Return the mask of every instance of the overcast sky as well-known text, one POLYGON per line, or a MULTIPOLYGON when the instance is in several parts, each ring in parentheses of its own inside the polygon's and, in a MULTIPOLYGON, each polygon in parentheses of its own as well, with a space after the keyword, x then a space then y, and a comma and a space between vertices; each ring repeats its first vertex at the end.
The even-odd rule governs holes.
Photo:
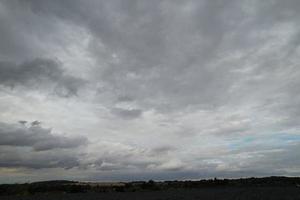
POLYGON ((194 0, 109 0, 0 0, 0 182, 20 182, 55 179, 122 181, 156 179, 154 180, 193 179, 213 177, 236 177, 277 175, 300 176, 300 0, 294 0, 194 0))

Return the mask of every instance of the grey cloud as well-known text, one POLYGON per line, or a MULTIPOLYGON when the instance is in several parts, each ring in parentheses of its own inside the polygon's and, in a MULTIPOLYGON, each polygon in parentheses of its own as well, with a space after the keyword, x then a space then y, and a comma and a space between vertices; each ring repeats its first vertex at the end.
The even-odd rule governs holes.
POLYGON ((131 109, 117 108, 113 108, 112 111, 112 113, 124 119, 132 119, 140 117, 142 114, 142 110, 138 109, 131 109))
POLYGON ((1 13, 0 16, 0 20, 1 26, 0 31, 2 38, 1 36, 0 45, 0 58, 2 59, 9 58, 13 57, 15 59, 22 56, 28 57, 32 52, 32 48, 29 47, 34 44, 32 43, 30 46, 30 41, 31 41, 27 36, 26 34, 21 34, 25 32, 19 31, 14 31, 20 27, 19 24, 18 20, 11 16, 10 15, 11 13, 8 8, 9 1, 2 1, 0 4, 1 13))
POLYGON ((208 60, 212 60, 216 53, 216 49, 222 41, 223 35, 229 31, 230 27, 225 26, 226 22, 224 16, 218 11, 229 9, 231 4, 216 2, 204 2, 191 1, 186 4, 182 3, 174 4, 168 1, 164 2, 158 1, 141 1, 137 2, 129 1, 88 1, 83 4, 79 1, 67 1, 62 4, 58 1, 26 1, 33 12, 39 15, 55 16, 83 27, 89 30, 93 36, 91 43, 91 51, 98 60, 100 65, 104 65, 100 70, 96 68, 95 79, 103 82, 106 89, 116 91, 117 95, 124 92, 132 94, 133 99, 137 99, 139 104, 156 108, 160 110, 170 110, 191 104, 199 104, 203 106, 213 103, 219 103, 230 86, 233 78, 227 68, 221 69, 209 69, 205 67, 208 60), (115 64, 109 58, 111 54, 116 54, 119 64, 115 64), (103 50, 96 46, 97 43, 103 43, 105 50, 103 55, 103 50), (192 7, 189 15, 184 8, 192 7), (171 16, 179 14, 175 19, 171 16), (213 19, 213 25, 211 25, 211 19, 213 19), (224 95, 216 95, 220 92, 224 95))
POLYGON ((39 57, 43 57, 49 55, 49 51, 54 51, 50 48, 55 44, 58 45, 64 45, 62 40, 57 44, 56 36, 62 33, 58 23, 57 24, 54 17, 45 17, 33 13, 25 1, 18 1, 16 0, 10 1, 5 0, 0 2, 0 20, 1 26, 0 31, 1 37, 0 44, 0 61, 11 61, 15 63, 19 63, 35 58, 39 57))
POLYGON ((0 122, 0 167, 11 168, 45 169, 50 168, 59 168, 68 169, 80 166, 80 160, 83 156, 76 149, 82 149, 87 143, 87 139, 84 137, 69 137, 58 135, 54 135, 50 129, 46 129, 40 126, 40 122, 35 120, 29 128, 25 123, 19 124, 11 124, 0 122))
MULTIPOLYGON (((38 126, 42 123, 41 122, 36 120, 32 122, 31 121, 31 126, 38 126)), ((22 122, 21 121, 21 123, 22 123, 22 122)))
POLYGON ((124 95, 120 95, 117 99, 117 102, 130 102, 134 100, 132 97, 124 95))
POLYGON ((167 155, 169 151, 171 153, 175 148, 168 146, 161 146, 155 149, 144 148, 136 146, 122 144, 120 143, 112 143, 108 142, 100 143, 95 144, 96 146, 91 145, 89 149, 98 149, 97 153, 93 150, 87 153, 86 154, 86 160, 83 161, 81 166, 86 169, 95 170, 101 172, 106 171, 110 171, 129 172, 133 170, 139 171, 156 170, 166 171, 171 170, 183 170, 185 166, 179 160, 174 157, 169 158, 167 155))
MULTIPOLYGON (((83 3, 79 1, 66 1, 62 3, 58 1, 28 1, 21 3, 6 1, 5 5, 15 4, 25 6, 39 16, 49 18, 54 17, 86 28, 92 35, 90 52, 94 53, 94 57, 102 67, 93 73, 94 81, 103 84, 107 94, 113 95, 128 94, 142 106, 146 108, 154 108, 160 111, 175 110, 189 106, 198 106, 205 109, 210 109, 221 106, 231 100, 237 99, 244 93, 232 94, 232 89, 241 79, 249 77, 241 77, 231 71, 244 69, 244 64, 241 60, 236 63, 215 63, 229 50, 238 50, 247 55, 244 60, 248 60, 252 49, 268 42, 267 38, 259 38, 254 35, 260 31, 265 31, 267 35, 271 29, 283 23, 289 22, 298 23, 297 18, 299 4, 296 0, 264 2, 266 3, 239 1, 222 2, 218 1, 190 1, 182 2, 162 1, 112 1, 108 2, 91 0, 83 3), (113 53, 116 58, 112 58, 113 53)), ((289 42, 290 46, 296 42, 289 42)))
POLYGON ((52 134, 51 129, 46 129, 41 127, 34 123, 34 126, 29 127, 16 125, 17 124, 9 124, 1 122, 0 125, 0 145, 4 145, 20 147, 24 146, 27 147, 32 147, 36 151, 44 151, 59 148, 66 149, 71 148, 75 148, 87 144, 87 139, 83 137, 69 137, 57 135, 52 134))
POLYGON ((176 148, 172 146, 161 146, 157 147, 153 149, 152 150, 154 154, 163 154, 177 150, 176 149, 176 148))
POLYGON ((54 92, 58 95, 67 97, 77 95, 78 89, 85 83, 82 79, 76 78, 72 76, 66 75, 59 62, 54 60, 48 59, 39 58, 19 64, 17 64, 10 62, 0 62, 0 84, 11 88, 20 87, 36 88, 43 87, 43 85, 50 86, 54 86, 54 92))
POLYGON ((97 161, 93 163, 92 163, 94 167, 95 165, 96 170, 103 171, 107 171, 126 170, 127 168, 128 167, 120 162, 122 161, 117 162, 113 162, 113 163, 106 162, 102 160, 99 160, 97 161))
MULTIPOLYGON (((298 4, 295 0, 286 1, 283 5, 280 1, 261 3, 257 2, 251 3, 244 1, 232 1, 228 2, 214 1, 188 1, 184 2, 160 1, 112 1, 108 2, 91 0, 84 3, 77 1, 66 1, 62 3, 58 1, 26 1, 26 5, 30 7, 32 12, 44 17, 48 16, 55 17, 82 27, 86 28, 93 36, 90 42, 90 50, 101 67, 94 70, 92 77, 93 81, 100 83, 106 91, 102 94, 116 96, 115 99, 124 94, 128 96, 138 104, 146 109, 155 109, 161 112, 178 110, 191 106, 203 109, 213 109, 224 105, 231 101, 238 101, 240 97, 253 91, 248 91, 248 85, 236 93, 231 90, 241 81, 256 76, 251 74, 244 77, 232 72, 246 68, 242 60, 234 63, 218 62, 229 50, 245 53, 245 61, 252 57, 249 51, 268 43, 268 39, 254 36, 260 31, 265 31, 268 35, 270 30, 278 25, 290 21, 297 23, 296 19, 298 4)), ((106 97, 100 96, 99 101, 106 97)), ((276 55, 270 54, 270 59, 276 55)), ((259 67, 264 68, 268 63, 259 67)))
POLYGON ((78 167, 80 164, 77 153, 68 152, 60 150, 44 151, 31 151, 24 147, 2 146, 0 146, 1 153, 0 154, 0 167, 17 168, 41 169, 48 168, 60 168, 69 169, 74 167, 78 167))
POLYGON ((23 120, 21 120, 17 122, 21 123, 20 124, 24 125, 28 122, 27 121, 23 120))

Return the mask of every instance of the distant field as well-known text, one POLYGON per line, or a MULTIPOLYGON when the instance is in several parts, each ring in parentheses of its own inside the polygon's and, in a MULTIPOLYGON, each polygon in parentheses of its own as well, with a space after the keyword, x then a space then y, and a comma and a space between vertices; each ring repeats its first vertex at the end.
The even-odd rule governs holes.
POLYGON ((16 200, 20 199, 25 200, 197 200, 212 200, 210 199, 219 200, 233 200, 237 199, 242 200, 286 200, 300 200, 300 188, 294 187, 238 187, 240 188, 232 187, 219 187, 217 188, 199 188, 191 189, 187 188, 173 189, 169 189, 157 191, 147 191, 125 192, 92 193, 68 193, 64 194, 60 193, 44 194, 38 194, 22 196, 1 196, 1 200, 16 200))

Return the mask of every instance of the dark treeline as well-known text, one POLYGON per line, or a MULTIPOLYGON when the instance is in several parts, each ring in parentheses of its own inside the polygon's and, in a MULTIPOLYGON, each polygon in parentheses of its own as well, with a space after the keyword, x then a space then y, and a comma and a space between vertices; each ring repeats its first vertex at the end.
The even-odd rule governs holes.
POLYGON ((231 179, 213 179, 194 181, 170 181, 156 182, 152 180, 148 181, 141 181, 121 183, 122 182, 110 183, 81 182, 60 180, 54 181, 49 181, 29 183, 19 184, 4 184, 0 185, 0 195, 28 195, 40 193, 75 193, 98 192, 132 192, 146 190, 164 190, 178 188, 195 188, 218 187, 267 187, 271 186, 290 187, 300 187, 300 177, 266 177, 262 178, 253 178, 231 179))

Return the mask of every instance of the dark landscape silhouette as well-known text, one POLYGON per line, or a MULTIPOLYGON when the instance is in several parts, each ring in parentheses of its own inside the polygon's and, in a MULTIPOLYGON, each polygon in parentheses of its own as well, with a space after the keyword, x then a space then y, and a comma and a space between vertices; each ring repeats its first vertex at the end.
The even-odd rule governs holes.
POLYGON ((0 198, 4 200, 9 199, 70 199, 146 199, 207 199, 300 199, 300 177, 273 177, 253 178, 227 179, 209 179, 194 181, 187 180, 185 181, 155 181, 151 180, 147 181, 123 182, 82 182, 62 180, 58 180, 18 184, 4 184, 0 185, 0 198))

